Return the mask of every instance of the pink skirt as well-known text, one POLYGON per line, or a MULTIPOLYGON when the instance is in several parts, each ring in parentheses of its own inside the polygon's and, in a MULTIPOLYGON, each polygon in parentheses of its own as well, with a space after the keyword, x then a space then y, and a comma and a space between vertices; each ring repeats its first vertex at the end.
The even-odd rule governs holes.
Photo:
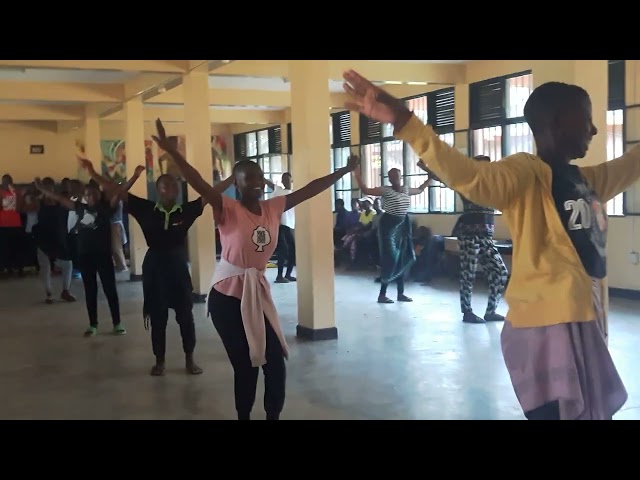
POLYGON ((533 328, 515 328, 506 320, 501 336, 503 356, 518 400, 524 412, 529 412, 548 403, 558 401, 561 420, 609 420, 627 401, 628 395, 615 367, 607 346, 607 317, 602 280, 593 279, 593 301, 597 317, 595 321, 580 322, 533 328))

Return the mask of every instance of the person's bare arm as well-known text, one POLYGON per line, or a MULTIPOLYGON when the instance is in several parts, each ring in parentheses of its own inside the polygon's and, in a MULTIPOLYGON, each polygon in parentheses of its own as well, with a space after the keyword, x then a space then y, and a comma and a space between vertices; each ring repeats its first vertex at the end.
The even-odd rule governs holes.
POLYGON ((594 166, 586 167, 582 167, 581 171, 588 183, 596 192, 602 202, 607 202, 628 189, 640 178, 640 144, 633 148, 619 157, 613 160, 604 162, 594 166))
MULTIPOLYGON (((430 180, 429 176, 419 187, 415 188, 409 188, 409 195, 414 196, 414 195, 418 195, 424 192, 424 191, 427 187, 430 180)), ((426 171, 426 166, 422 160, 418 161, 418 166, 422 169, 426 171)))
POLYGON ((302 188, 294 191, 286 196, 285 211, 293 208, 299 204, 314 197, 329 188, 345 175, 352 172, 359 165, 359 158, 356 156, 350 156, 346 166, 328 175, 312 181, 302 188))
POLYGON ((122 184, 119 184, 96 172, 91 161, 85 158, 78 157, 80 163, 83 169, 87 171, 92 179, 97 182, 110 199, 117 195, 118 200, 124 200, 126 196, 125 194, 130 190, 135 183, 146 170, 145 166, 137 166, 132 177, 122 184))
POLYGON ((75 203, 65 196, 56 193, 46 188, 41 184, 40 179, 36 178, 34 183, 37 190, 47 197, 59 203, 60 205, 69 210, 72 211, 76 209, 75 203))
POLYGON ((168 141, 165 130, 160 119, 156 119, 156 126, 158 135, 152 137, 159 147, 169 154, 174 160, 184 175, 184 178, 192 187, 199 194, 212 206, 216 217, 222 214, 222 193, 205 181, 196 169, 188 163, 184 157, 180 154, 172 143, 168 141))
POLYGON ((354 176, 356 180, 358 186, 362 193, 366 195, 377 196, 382 196, 384 192, 383 191, 383 187, 374 187, 370 188, 365 185, 362 179, 361 170, 359 166, 354 172, 354 176))

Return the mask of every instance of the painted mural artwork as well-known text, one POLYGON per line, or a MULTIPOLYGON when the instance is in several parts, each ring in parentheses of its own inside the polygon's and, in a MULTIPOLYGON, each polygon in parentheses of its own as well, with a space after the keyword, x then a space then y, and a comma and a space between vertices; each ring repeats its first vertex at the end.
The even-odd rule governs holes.
POLYGON ((153 148, 154 142, 150 140, 145 140, 144 144, 145 152, 145 160, 147 184, 147 195, 149 200, 156 201, 156 192, 155 183, 160 174, 156 171, 155 158, 154 160, 153 148))
POLYGON ((126 181, 126 165, 125 140, 101 140, 102 162, 102 174, 106 176, 117 183, 120 183, 126 181))

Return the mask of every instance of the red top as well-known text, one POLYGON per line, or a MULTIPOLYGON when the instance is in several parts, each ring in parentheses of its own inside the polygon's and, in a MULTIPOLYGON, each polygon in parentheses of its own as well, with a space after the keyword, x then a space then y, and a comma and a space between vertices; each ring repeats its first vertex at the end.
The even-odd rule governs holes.
POLYGON ((0 190, 0 196, 2 204, 2 208, 0 211, 0 227, 21 227, 22 225, 21 217, 17 209, 18 194, 14 191, 0 190))

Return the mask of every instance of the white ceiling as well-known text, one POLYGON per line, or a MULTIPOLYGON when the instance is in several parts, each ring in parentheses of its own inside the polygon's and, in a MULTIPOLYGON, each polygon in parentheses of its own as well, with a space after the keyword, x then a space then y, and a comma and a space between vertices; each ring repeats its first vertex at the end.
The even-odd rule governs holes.
MULTIPOLYGON (((222 110, 262 110, 275 111, 282 110, 282 107, 268 106, 242 105, 212 105, 209 109, 222 110)), ((145 108, 183 108, 183 105, 175 104, 149 103, 145 103, 145 108)))

